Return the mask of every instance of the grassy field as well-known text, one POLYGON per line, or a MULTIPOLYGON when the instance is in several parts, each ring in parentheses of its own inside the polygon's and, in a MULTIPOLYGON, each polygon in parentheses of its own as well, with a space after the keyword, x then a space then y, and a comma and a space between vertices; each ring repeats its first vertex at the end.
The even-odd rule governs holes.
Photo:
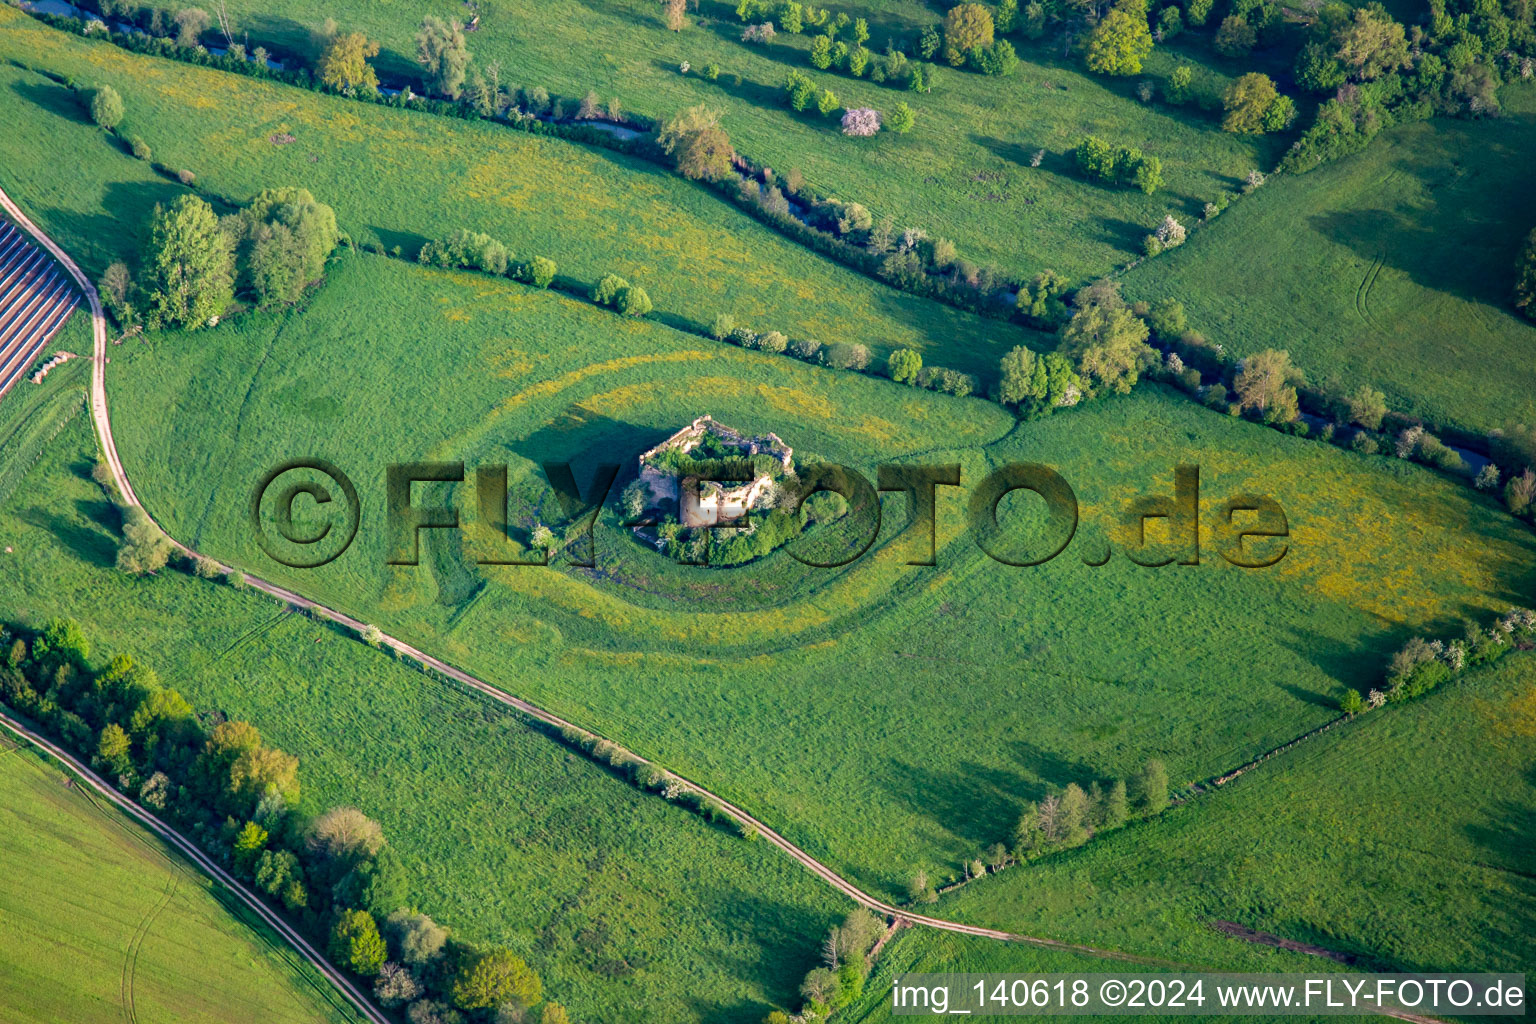
POLYGON ((125 346, 109 373, 118 443, 141 496, 178 537, 354 613, 723 791, 865 884, 892 891, 915 866, 944 872, 1007 832, 1020 803, 1048 785, 1126 774, 1149 755, 1168 759, 1178 782, 1213 775, 1327 719, 1341 687, 1374 685, 1387 655, 1410 633, 1503 609, 1531 586, 1531 536, 1467 489, 1395 459, 1368 459, 1221 416, 1156 389, 1021 426, 986 401, 952 399, 694 339, 518 286, 362 257, 341 261, 303 315, 255 315, 220 331, 125 346), (886 524, 874 551, 841 570, 809 570, 782 553, 734 571, 678 566, 602 519, 595 571, 474 565, 485 540, 466 486, 459 495, 468 541, 428 530, 420 566, 386 566, 383 465, 423 459, 509 463, 517 538, 557 508, 536 465, 571 458, 583 483, 593 461, 628 459, 704 412, 750 431, 774 430, 798 450, 873 473, 876 461, 959 461, 969 485, 1000 461, 1039 460, 1061 468, 1083 504, 1083 540, 1046 567, 1013 570, 985 559, 964 533, 965 491, 942 490, 939 568, 912 569, 903 497, 886 497, 886 524), (1217 560, 1209 532, 1204 566, 1148 571, 1120 557, 1095 570, 1093 535, 1134 495, 1168 489, 1174 462, 1201 464, 1207 517, 1232 492, 1270 492, 1291 517, 1292 553, 1272 571, 1241 571, 1217 560), (303 455, 329 458, 353 476, 362 495, 362 532, 344 556, 319 570, 284 570, 262 553, 245 519, 251 487, 271 465, 303 455), (1264 664, 1260 680, 1239 681, 1238 663, 1264 664))
POLYGON ((1536 419, 1536 326, 1516 315, 1510 304, 1518 246, 1536 223, 1536 195, 1529 187, 1528 155, 1536 144, 1536 88, 1515 85, 1501 91, 1504 117, 1472 122, 1441 119, 1392 129, 1361 153, 1301 176, 1276 178, 1176 251, 1144 264, 1125 277, 1127 293, 1137 297, 1176 296, 1185 303, 1192 324, 1239 355, 1269 347, 1284 348, 1319 382, 1332 378, 1348 391, 1365 382, 1385 391, 1392 407, 1464 427, 1483 429, 1536 419))
MULTIPOLYGON (((90 83, 110 83, 122 93, 129 112, 119 134, 144 138, 159 163, 194 170, 200 185, 241 202, 262 188, 299 184, 335 207, 342 227, 359 243, 370 240, 414 254, 425 240, 462 226, 499 236, 520 256, 546 255, 558 261, 562 275, 588 285, 611 270, 647 287, 661 317, 672 316, 706 327, 723 311, 745 324, 818 340, 862 342, 881 353, 906 345, 922 351, 928 362, 991 375, 1001 352, 1018 343, 1049 344, 1044 336, 896 291, 834 264, 773 232, 705 191, 647 161, 491 126, 367 105, 125 51, 61 33, 8 8, 0 11, 0 55, 90 83), (278 146, 269 140, 279 132, 294 135, 294 143, 278 146)), ((40 163, 91 148, 85 115, 62 86, 12 72, 18 80, 0 94, 0 108, 38 143, 27 147, 40 163)), ((171 191, 172 185, 142 183, 149 169, 123 156, 128 166, 104 195, 128 198, 112 231, 135 238, 142 209, 171 191)), ((49 219, 57 184, 35 191, 40 223, 65 245, 100 226, 84 217, 97 211, 89 195, 59 220, 49 219)), ((30 178, 17 177, 18 201, 31 202, 30 178)), ((88 176, 104 157, 88 155, 88 176)))
MULTIPOLYGON (((1013 40, 1025 59, 1013 75, 1000 79, 942 67, 939 86, 923 96, 812 69, 806 57, 813 35, 782 35, 766 47, 743 44, 733 4, 704 0, 682 33, 666 32, 661 6, 647 0, 595 4, 568 0, 534 6, 490 0, 479 4, 480 28, 467 38, 480 66, 499 60, 504 80, 579 99, 590 89, 620 99, 626 108, 659 118, 700 102, 719 108, 738 148, 779 171, 798 166, 816 188, 955 241, 965 257, 1026 276, 1049 266, 1072 277, 1100 275, 1140 251, 1141 237, 1169 211, 1191 216, 1255 167, 1268 171, 1285 147, 1285 141, 1222 134, 1214 117, 1188 108, 1141 104, 1133 95, 1137 78, 1112 80, 1086 73, 1079 55, 1062 60, 1057 43, 1013 40), (790 68, 803 69, 847 106, 870 106, 888 112, 904 100, 916 110, 917 127, 910 135, 858 140, 841 137, 834 119, 792 114, 779 97, 790 68), (1141 148, 1163 159, 1169 186, 1154 196, 1096 186, 1075 177, 1069 151, 1086 131, 1141 148), (696 70, 712 60, 723 69, 716 82, 677 72, 685 60, 696 70), (1029 167, 1031 155, 1046 150, 1040 169, 1029 167)), ((414 35, 424 14, 466 19, 465 6, 450 0, 413 5, 346 3, 326 13, 382 42, 381 75, 416 75, 414 35)), ((302 51, 319 13, 296 0, 238 0, 229 6, 233 24, 256 40, 302 51)), ((898 0, 877 5, 832 5, 830 10, 870 19, 872 50, 881 51, 889 38, 910 41, 943 11, 918 0, 898 0)), ((1251 70, 1240 62, 1208 64, 1210 53, 1159 48, 1147 63, 1146 76, 1160 83, 1178 61, 1196 63, 1199 87, 1218 94, 1228 76, 1251 70)))
MULTIPOLYGON (((145 163, 128 158, 105 140, 100 130, 83 118, 80 105, 68 90, 43 77, 8 64, 0 63, 0 106, 7 128, 8 143, 0 185, 22 205, 30 217, 51 234, 89 275, 97 276, 113 260, 128 259, 137 251, 139 226, 146 222, 156 203, 167 203, 185 189, 160 177, 145 163)), ((0 24, 11 24, 18 11, 0 11, 0 24)), ((89 327, 84 330, 84 347, 71 350, 84 353, 89 347, 89 327)))
POLYGON ((0 1016, 12 1024, 118 1024, 123 1021, 175 1021, 179 1024, 337 1024, 361 1020, 325 980, 255 916, 127 818, 89 796, 55 765, 9 739, 0 739, 0 870, 7 881, 0 893, 0 1016))
MULTIPOLYGON (((93 446, 83 415, 55 443, 0 513, 0 588, 5 618, 37 622, 60 613, 79 618, 99 652, 126 651, 151 664, 196 706, 254 721, 271 742, 301 757, 304 811, 354 803, 378 819, 405 864, 419 905, 466 939, 509 943, 538 967, 550 993, 582 1020, 757 1022, 770 1006, 793 1004, 799 980, 816 959, 821 935, 849 906, 766 843, 749 843, 657 798, 647 797, 497 709, 258 595, 168 572, 139 582, 113 570, 115 517, 87 473, 93 446)), ((143 901, 126 919, 125 940, 142 912, 162 898, 163 885, 118 877, 111 884, 143 901)), ((12 865, 23 850, 43 864, 33 832, 0 828, 0 864, 12 865)), ((296 1021, 272 994, 270 1021, 296 1021)), ((122 950, 110 962, 114 998, 122 950)), ((172 1019, 147 1013, 141 994, 140 1020, 172 1019)), ((157 928, 145 948, 146 958, 162 934, 157 928)))
POLYGON ((1224 920, 1358 957, 1361 969, 1393 972, 1519 970, 1536 953, 1536 883, 1529 872, 1536 797, 1536 658, 1524 653, 1470 674, 1444 690, 1330 731, 1206 797, 1074 852, 970 886, 940 903, 939 914, 973 923, 1103 941, 1198 963, 1215 940, 1209 921, 1224 920))

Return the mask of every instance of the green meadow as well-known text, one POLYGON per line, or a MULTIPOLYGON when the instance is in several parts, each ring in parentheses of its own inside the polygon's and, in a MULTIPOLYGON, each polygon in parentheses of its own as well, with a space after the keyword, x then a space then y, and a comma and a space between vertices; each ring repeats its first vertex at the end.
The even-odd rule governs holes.
MULTIPOLYGON (((150 664, 198 709, 253 721, 267 740, 301 758, 302 810, 314 814, 337 804, 357 805, 379 821, 405 865, 418 906, 466 940, 508 944, 540 971, 548 992, 580 1020, 757 1022, 772 1006, 793 1004, 799 980, 816 959, 821 936, 850 906, 765 843, 751 843, 636 789, 482 699, 426 676, 326 625, 286 610, 262 595, 168 571, 149 579, 131 579, 114 570, 117 516, 88 474, 94 446, 85 415, 62 432, 0 510, 0 589, 6 620, 37 624, 56 614, 76 617, 100 652, 126 652, 150 664)), ((140 921, 172 891, 177 900, 140 941, 139 1020, 296 1022, 323 1019, 272 979, 257 992, 235 987, 234 960, 272 972, 273 951, 240 953, 229 937, 244 926, 215 904, 196 909, 197 875, 132 862, 93 880, 89 865, 145 844, 117 837, 122 827, 90 817, 69 826, 70 857, 52 854, 44 824, 83 800, 47 774, 52 801, 34 809, 8 791, 0 804, 0 862, 10 879, 25 877, 48 889, 45 903, 0 901, 0 986, 3 1007, 32 1008, 20 1021, 96 1020, 71 1014, 67 997, 90 998, 109 978, 112 1020, 125 956, 140 921), (23 936, 46 936, 53 942, 79 942, 91 963, 7 956, 23 936), (80 887, 88 883, 103 895, 101 931, 82 938, 80 887), (223 985, 176 971, 191 948, 205 954, 223 985), (67 941, 56 918, 71 913, 67 941), (218 1002, 232 987, 243 1003, 218 1002), (41 871, 62 861, 68 872, 41 871)), ((22 754, 0 754, 0 791, 12 786, 22 754)), ((5 887, 18 899, 30 883, 5 887)))
MULTIPOLYGON (((658 317, 707 328, 721 312, 757 328, 830 342, 863 342, 879 354, 904 346, 922 351, 928 362, 991 376, 1001 353, 1015 344, 1049 344, 1043 335, 896 291, 824 259, 756 222, 726 202, 648 161, 494 126, 363 104, 182 63, 136 55, 104 42, 82 41, 9 9, 0 11, 0 56, 85 83, 114 85, 130 110, 118 133, 146 141, 158 163, 195 172, 198 186, 237 202, 278 184, 301 186, 335 208, 341 227, 359 244, 369 240, 412 257, 427 239, 464 227, 500 237, 519 257, 550 256, 564 277, 585 288, 610 271, 643 285, 656 303, 658 317), (287 134, 296 141, 278 146, 271 138, 287 134)), ((85 151, 90 174, 108 158, 90 153, 92 128, 67 89, 41 77, 10 71, 12 86, 0 92, 0 107, 39 143, 29 148, 46 168, 48 156, 85 151)), ((86 234, 98 227, 121 236, 120 251, 134 248, 144 209, 174 193, 172 184, 144 180, 150 169, 123 154, 124 169, 103 189, 105 202, 128 199, 115 226, 83 220, 99 200, 82 194, 77 203, 55 202, 64 182, 35 192, 37 212, 45 229, 86 234)), ((18 200, 34 200, 18 175, 18 200)), ((118 148, 97 131, 101 148, 118 148)))
POLYGON ((1137 298, 1176 297, 1184 302, 1192 325, 1239 356, 1270 347, 1287 349, 1312 380, 1350 391, 1365 383, 1384 391, 1392 408, 1478 431, 1536 419, 1536 327, 1512 310, 1515 261, 1521 243, 1536 222, 1536 194, 1529 186, 1528 156, 1536 144, 1536 88, 1514 84, 1501 91, 1504 117, 1469 122, 1443 118, 1391 129, 1364 151, 1300 176, 1279 176, 1196 232, 1185 246, 1139 266, 1125 277, 1126 293, 1137 298))
MULTIPOLYGON (((1053 37, 1034 44, 1013 36, 1023 61, 1013 75, 997 79, 943 65, 932 93, 917 94, 811 68, 807 58, 814 30, 761 45, 743 43, 734 3, 702 0, 681 33, 666 31, 661 5, 643 0, 598 4, 561 0, 549 4, 479 3, 480 27, 466 38, 479 66, 499 61, 503 82, 544 87, 574 104, 590 89, 620 100, 624 108, 659 119, 700 102, 716 107, 738 149, 781 172, 797 166, 817 189, 956 242, 963 257, 1025 277, 1048 267, 1074 278, 1100 275, 1140 253, 1141 238, 1169 211, 1189 218, 1256 167, 1267 172, 1285 149, 1286 141, 1221 133, 1216 115, 1136 98, 1135 87, 1143 78, 1160 85, 1178 62, 1194 64, 1198 90, 1218 97, 1229 78, 1250 68, 1212 57, 1206 44, 1155 49, 1142 76, 1114 81, 1086 73, 1079 54, 1064 59, 1053 37), (803 70, 847 107, 869 106, 889 113, 899 101, 911 104, 918 120, 911 135, 855 139, 841 136, 836 119, 792 113, 779 97, 790 69, 803 70), (1168 185, 1154 196, 1093 185, 1077 177, 1069 152, 1085 132, 1097 134, 1162 157, 1168 185), (697 71, 713 61, 723 73, 711 83, 697 71), (1039 169, 1029 165, 1037 150, 1046 151, 1039 169)), ((450 0, 408 6, 349 2, 321 13, 295 0, 238 0, 229 7, 232 24, 258 42, 307 53, 309 32, 326 15, 381 42, 380 75, 418 76, 413 38, 424 15, 467 19, 466 7, 450 0)), ((829 8, 870 22, 870 47, 879 53, 890 39, 910 45, 924 27, 942 20, 942 9, 914 0, 829 8)))
MULTIPOLYGON (((892 893, 916 867, 942 876, 1008 832, 1020 804, 1050 785, 1127 775, 1151 755, 1167 760, 1177 783, 1215 775, 1330 718, 1343 687, 1376 685, 1388 655, 1411 634, 1503 610, 1530 589, 1534 543, 1526 530, 1464 486, 1396 459, 1362 457, 1216 414, 1155 387, 1023 425, 981 399, 955 399, 710 342, 506 282, 430 271, 367 256, 340 259, 303 313, 249 315, 230 327, 124 346, 108 373, 118 444, 141 497, 176 537, 352 613, 719 790, 866 885, 892 893), (937 568, 906 566, 924 553, 900 495, 889 495, 877 544, 843 569, 809 569, 782 552, 734 570, 679 565, 635 542, 610 508, 598 521, 595 568, 479 565, 499 553, 479 520, 471 486, 415 489, 419 500, 459 506, 464 532, 425 531, 418 565, 387 565, 383 467, 401 461, 509 465, 512 538, 524 543, 535 524, 563 521, 538 465, 570 460, 583 487, 598 461, 624 463, 702 413, 752 432, 774 431, 805 455, 851 466, 873 479, 877 462, 959 462, 965 488, 940 490, 937 568), (286 569, 264 554, 246 518, 252 487, 275 464, 298 457, 326 457, 354 479, 363 500, 359 538, 340 558, 316 570, 286 569), (1080 537, 1063 557, 1035 569, 1008 568, 981 555, 964 524, 968 490, 996 464, 1044 461, 1068 478, 1082 507, 1080 537), (1146 569, 1119 555, 1093 569, 1126 504, 1140 494, 1171 492, 1174 464, 1201 465, 1206 549, 1203 565, 1146 569), (1214 518, 1228 495, 1270 493, 1290 518, 1290 553, 1271 570, 1240 570, 1218 558, 1214 518)), ((1005 508, 1005 520, 1024 530, 1030 512, 1005 508)))
POLYGON ((940 916, 998 927, 1098 941, 1196 963, 1218 939, 1211 923, 1224 920, 1354 957, 1356 969, 1390 972, 1520 970, 1533 956, 1536 885, 1528 869, 1534 824, 1529 809, 1536 794, 1536 659, 1526 652, 1477 670, 1441 690, 1329 731, 1207 796, 1077 850, 966 887, 939 904, 940 916))
POLYGON ((175 1021, 179 1024, 351 1024, 361 1019, 327 981, 249 911, 137 824, 86 792, 54 764, 6 734, 0 741, 0 870, 7 882, 0 892, 0 1016, 12 1024, 118 1024, 123 1021, 175 1021))

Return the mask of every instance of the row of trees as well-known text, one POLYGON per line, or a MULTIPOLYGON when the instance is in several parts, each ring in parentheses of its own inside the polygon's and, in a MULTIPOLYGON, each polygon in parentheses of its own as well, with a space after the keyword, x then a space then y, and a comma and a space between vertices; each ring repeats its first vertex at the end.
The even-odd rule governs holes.
POLYGON ((418 254, 418 261, 424 265, 446 268, 476 270, 525 282, 537 288, 547 288, 553 281, 558 270, 557 263, 546 257, 536 256, 526 261, 519 261, 516 256, 505 244, 489 235, 458 228, 449 234, 425 243, 418 254))
POLYGON ((1137 147, 1115 146, 1093 135, 1083 136, 1072 152, 1079 171, 1089 179, 1100 183, 1133 186, 1150 195, 1164 184, 1160 157, 1144 155, 1137 147))
POLYGON ((1388 666, 1383 690, 1372 688, 1365 696, 1355 689, 1348 689, 1339 703, 1342 711, 1352 715, 1377 708, 1386 703, 1400 702, 1423 694, 1470 668, 1491 662, 1517 649, 1529 649, 1536 641, 1536 612, 1522 608, 1512 608, 1486 628, 1468 620, 1461 638, 1447 640, 1413 637, 1393 657, 1388 666))
POLYGON ((0 631, 0 699, 84 758, 124 792, 172 824, 283 909, 322 944, 335 964, 373 983, 376 996, 386 1008, 403 1007, 411 1024, 461 1024, 462 1020, 528 1021, 530 1010, 541 1005, 541 1024, 569 1024, 564 1008, 545 1000, 537 973, 510 949, 477 947, 457 940, 425 914, 410 910, 410 879, 377 823, 354 807, 336 806, 312 818, 300 809, 299 759, 266 742, 255 725, 236 719, 206 727, 178 691, 164 686, 152 669, 128 655, 114 655, 100 669, 91 664, 91 643, 74 620, 54 618, 36 633, 13 626, 0 631))
POLYGON ((877 373, 883 370, 885 375, 896 382, 962 397, 979 392, 979 382, 971 375, 939 366, 924 366, 921 354, 914 349, 904 348, 894 350, 883 364, 873 363, 868 347, 860 343, 839 342, 828 344, 809 338, 788 336, 776 330, 760 332, 741 324, 730 314, 719 314, 711 327, 711 335, 716 339, 771 354, 782 354, 825 367, 863 373, 877 373))
POLYGON ((1169 779, 1165 767, 1158 760, 1150 760, 1128 783, 1120 778, 1104 784, 1094 781, 1086 791, 1075 782, 1038 800, 1026 803, 1015 827, 1012 846, 1014 856, 1022 860, 1045 853, 1081 845, 1099 833, 1121 827, 1134 815, 1151 816, 1160 813, 1168 806, 1169 779))
POLYGON ((322 280, 325 263, 340 238, 333 210, 299 187, 262 190, 246 207, 221 218, 204 199, 187 193, 166 206, 157 204, 150 220, 136 273, 120 261, 106 268, 98 288, 111 314, 124 328, 142 324, 152 329, 179 327, 194 329, 213 323, 240 296, 260 305, 297 301, 306 289, 322 280))

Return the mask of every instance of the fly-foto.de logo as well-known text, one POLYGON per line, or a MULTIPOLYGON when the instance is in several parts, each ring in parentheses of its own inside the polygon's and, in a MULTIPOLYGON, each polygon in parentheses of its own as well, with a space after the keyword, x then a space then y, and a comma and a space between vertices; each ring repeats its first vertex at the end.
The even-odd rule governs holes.
MULTIPOLYGON (((541 473, 559 508, 558 533, 544 522, 516 521, 506 464, 479 465, 471 474, 463 462, 411 462, 386 466, 381 492, 386 564, 419 565, 423 537, 430 531, 462 531, 467 521, 459 487, 472 479, 473 520, 481 526, 465 554, 480 565, 543 566, 557 560, 587 568, 596 565, 594 527, 603 508, 613 508, 617 524, 688 565, 732 565, 781 548, 802 565, 825 568, 844 566, 863 556, 881 535, 883 494, 904 495, 906 513, 897 528, 913 537, 908 566, 935 566, 940 488, 967 488, 965 523, 973 542, 992 560, 1010 567, 1041 566, 1068 551, 1079 532, 1080 508, 1076 491, 1053 466, 1025 462, 1005 464, 970 483, 958 464, 885 464, 877 467, 874 481, 848 466, 818 462, 775 476, 758 460, 718 459, 644 468, 615 496, 621 465, 599 462, 582 487, 570 462, 543 463, 541 473)), ((1216 560, 1251 570, 1275 565, 1289 552, 1290 523, 1280 504, 1268 495, 1239 493, 1210 504, 1202 517, 1200 467, 1181 463, 1173 468, 1172 490, 1137 494, 1108 512, 1111 539, 1100 536, 1078 545, 1083 565, 1104 566, 1117 551, 1140 567, 1193 566, 1216 560)), ((346 473, 325 459, 287 461, 266 473, 252 490, 249 520, 267 556, 291 568, 313 568, 332 562, 352 545, 363 519, 360 492, 346 473)))

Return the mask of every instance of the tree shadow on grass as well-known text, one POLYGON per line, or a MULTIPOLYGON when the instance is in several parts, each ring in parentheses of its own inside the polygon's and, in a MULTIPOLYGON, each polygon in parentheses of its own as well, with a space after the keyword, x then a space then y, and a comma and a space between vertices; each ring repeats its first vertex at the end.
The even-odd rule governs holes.
POLYGON ((69 88, 40 77, 34 81, 14 81, 11 89, 21 98, 52 115, 83 125, 92 125, 92 121, 81 102, 69 88))
POLYGON ((95 568, 109 569, 115 566, 118 545, 115 537, 102 526, 98 517, 109 514, 110 506, 105 502, 81 502, 76 507, 85 514, 86 521, 34 507, 19 514, 22 521, 51 533, 68 553, 82 562, 95 568))

